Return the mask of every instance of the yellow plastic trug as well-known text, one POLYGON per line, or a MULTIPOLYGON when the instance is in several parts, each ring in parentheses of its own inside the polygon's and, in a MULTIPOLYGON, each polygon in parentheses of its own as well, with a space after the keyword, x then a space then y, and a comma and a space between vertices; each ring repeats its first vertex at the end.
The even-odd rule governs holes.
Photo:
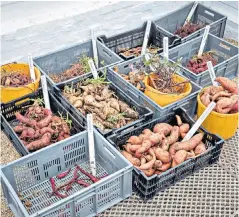
MULTIPOLYGON (((232 114, 221 114, 214 111, 212 111, 204 121, 202 124, 203 127, 210 132, 214 134, 218 134, 220 136, 224 139, 228 139, 232 137, 236 132, 238 125, 238 113, 232 114)), ((203 92, 203 90, 198 94, 197 99, 198 104, 197 117, 200 117, 203 112, 204 112, 206 108, 202 103, 200 97, 203 92)))
MULTIPOLYGON (((185 86, 183 93, 179 94, 169 94, 161 92, 155 89, 149 85, 150 80, 148 75, 147 77, 146 75, 144 82, 146 87, 144 92, 145 94, 159 105, 161 106, 165 106, 177 101, 185 97, 190 94, 192 90, 192 86, 190 82, 186 83, 185 86)), ((174 75, 173 79, 177 82, 182 82, 186 80, 186 79, 178 75, 174 75)), ((149 76, 154 77, 154 73, 149 76)))
MULTIPOLYGON (((6 103, 13 100, 23 96, 31 93, 37 90, 39 86, 40 78, 41 75, 39 70, 35 67, 34 66, 35 75, 36 79, 35 82, 28 84, 24 86, 14 87, 5 87, 1 85, 0 88, 1 93, 0 96, 0 100, 2 103, 6 103)), ((1 66, 1 72, 3 69, 7 72, 17 71, 22 74, 24 74, 30 77, 30 72, 29 65, 24 63, 10 63, 12 64, 8 64, 1 66)))

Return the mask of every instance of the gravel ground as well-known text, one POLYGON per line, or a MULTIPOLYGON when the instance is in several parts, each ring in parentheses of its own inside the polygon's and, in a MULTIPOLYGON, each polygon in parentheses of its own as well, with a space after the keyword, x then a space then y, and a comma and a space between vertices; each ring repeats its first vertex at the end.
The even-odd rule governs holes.
MULTIPOLYGON (((0 163, 1 165, 4 164, 8 163, 17 159, 21 157, 20 156, 11 143, 3 132, 1 132, 1 140, 0 138, 1 144, 1 152, 0 163)), ((1 200, 1 216, 4 217, 14 217, 14 216, 11 211, 8 207, 8 206, 3 196, 2 188, 0 188, 1 200)))

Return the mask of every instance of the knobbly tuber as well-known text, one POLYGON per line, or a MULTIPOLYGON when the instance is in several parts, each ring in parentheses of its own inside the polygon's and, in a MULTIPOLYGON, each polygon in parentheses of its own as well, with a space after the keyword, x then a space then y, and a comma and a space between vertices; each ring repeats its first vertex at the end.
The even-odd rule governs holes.
POLYGON ((85 116, 92 113, 94 125, 104 132, 108 131, 115 128, 120 128, 138 119, 139 119, 139 113, 133 109, 127 104, 119 99, 114 91, 110 89, 109 83, 101 78, 96 79, 87 79, 72 86, 65 86, 63 91, 63 95, 68 99, 71 104, 75 107, 85 116))
POLYGON ((152 127, 152 129, 144 129, 138 136, 134 135, 129 137, 126 144, 122 146, 123 148, 122 154, 138 169, 142 171, 146 176, 151 176, 155 174, 159 175, 169 169, 175 167, 180 164, 189 159, 206 151, 206 146, 202 142, 204 134, 202 133, 198 133, 189 140, 184 142, 180 141, 186 134, 189 130, 190 126, 188 123, 184 123, 180 116, 175 116, 178 126, 173 126, 167 123, 159 123, 152 127))
POLYGON ((40 99, 36 99, 34 103, 28 107, 24 115, 23 115, 18 112, 15 114, 16 118, 20 123, 12 129, 18 134, 22 142, 26 147, 29 151, 33 151, 38 150, 51 144, 62 140, 69 137, 71 133, 68 125, 69 119, 65 120, 55 115, 53 115, 51 111, 43 107, 39 104, 40 99))
POLYGON ((216 80, 218 83, 222 85, 223 86, 211 86, 204 89, 201 94, 200 97, 202 104, 207 107, 212 101, 216 102, 216 106, 214 109, 215 112, 223 114, 229 114, 238 113, 238 99, 239 101, 237 83, 227 78, 221 77, 217 77, 216 80))

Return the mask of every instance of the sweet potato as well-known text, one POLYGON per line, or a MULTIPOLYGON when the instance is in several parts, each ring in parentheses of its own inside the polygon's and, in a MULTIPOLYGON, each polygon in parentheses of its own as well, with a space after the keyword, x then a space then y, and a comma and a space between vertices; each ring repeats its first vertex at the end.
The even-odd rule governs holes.
POLYGON ((98 108, 101 108, 102 106, 102 104, 97 102, 93 96, 91 95, 86 95, 84 98, 84 102, 87 106, 88 105, 98 108))
POLYGON ((177 141, 178 141, 179 135, 179 129, 181 129, 177 126, 173 126, 171 131, 170 136, 169 136, 162 141, 162 146, 161 144, 162 149, 167 151, 169 148, 169 146, 177 141))
POLYGON ((155 170, 154 174, 160 175, 162 172, 158 170, 155 170))
POLYGON ((145 158, 143 157, 141 157, 140 160, 140 165, 142 165, 146 163, 147 162, 145 158))
POLYGON ((135 166, 140 166, 140 160, 138 158, 134 158, 131 154, 126 151, 122 151, 121 154, 135 166))
POLYGON ((216 110, 218 113, 225 114, 229 113, 232 109, 235 103, 238 102, 238 96, 236 95, 234 95, 229 98, 225 98, 225 97, 219 100, 218 101, 216 105, 216 110))
POLYGON ((178 126, 181 126, 183 123, 180 116, 176 115, 176 118, 178 126))
POLYGON ((169 163, 161 164, 163 165, 159 168, 157 169, 162 172, 163 172, 169 169, 171 165, 171 160, 169 163))
POLYGON ((205 152, 206 151, 206 147, 204 143, 202 142, 200 142, 196 147, 194 151, 194 152, 196 156, 201 154, 205 152))
POLYGON ((46 133, 47 132, 52 133, 56 132, 51 128, 49 127, 45 127, 41 129, 40 130, 40 134, 42 134, 42 135, 46 133))
POLYGON ((143 165, 142 165, 138 168, 142 170, 147 170, 152 169, 154 164, 156 160, 156 157, 152 148, 151 150, 150 148, 149 152, 152 157, 153 157, 152 160, 143 165))
POLYGON ((153 157, 152 156, 148 154, 148 155, 143 156, 145 157, 147 161, 151 161, 153 157))
POLYGON ((13 128, 13 129, 16 133, 20 133, 24 130, 28 128, 27 127, 23 125, 18 125, 13 128))
POLYGON ((193 150, 192 150, 188 152, 186 160, 190 158, 192 158, 196 156, 193 150))
POLYGON ((143 153, 149 150, 152 144, 149 140, 145 140, 142 142, 142 146, 138 149, 137 150, 135 153, 135 157, 140 158, 143 153))
POLYGON ((165 136, 161 133, 152 133, 149 137, 149 141, 151 141, 152 145, 160 144, 162 141, 164 137, 165 136))
POLYGON ((176 165, 180 164, 186 160, 188 153, 188 152, 184 150, 180 150, 176 152, 173 159, 172 166, 173 167, 178 166, 176 165))
POLYGON ((52 117, 52 115, 49 115, 37 123, 37 126, 40 128, 46 127, 50 124, 52 117))
POLYGON ((230 113, 237 113, 239 111, 238 108, 239 101, 237 101, 231 108, 230 113))
POLYGON ((127 141, 127 142, 132 144, 133 145, 141 145, 142 141, 143 141, 142 138, 140 138, 136 136, 131 136, 127 141))
POLYGON ((163 163, 167 163, 171 161, 171 157, 168 151, 166 151, 161 148, 156 148, 155 150, 155 154, 158 161, 159 160, 163 163))
POLYGON ((172 128, 172 126, 166 123, 158 123, 160 124, 156 124, 153 129, 153 132, 156 133, 160 133, 164 134, 164 136, 170 135, 168 134, 171 132, 172 128))
POLYGON ((183 133, 187 133, 189 131, 190 127, 191 126, 187 123, 182 124, 179 128, 180 134, 183 133))
POLYGON ((133 153, 130 149, 131 145, 131 143, 125 143, 127 144, 123 145, 123 147, 129 154, 133 155, 133 153))
POLYGON ((156 169, 162 167, 163 163, 162 165, 162 161, 158 160, 156 160, 154 164, 154 168, 156 169))
POLYGON ((26 145, 26 148, 30 151, 38 150, 49 145, 51 141, 51 134, 49 133, 47 133, 43 135, 41 139, 33 141, 26 145))
POLYGON ((188 134, 186 133, 182 133, 180 134, 181 138, 183 138, 188 134))
POLYGON ((151 169, 153 168, 146 170, 141 170, 143 171, 145 175, 149 177, 153 175, 155 171, 155 169, 151 169))
POLYGON ((237 94, 238 94, 238 87, 237 83, 225 77, 217 77, 216 80, 218 82, 227 90, 232 93, 237 94))
POLYGON ((150 129, 144 129, 142 132, 143 134, 150 135, 153 133, 150 129))
MULTIPOLYGON (((134 152, 142 146, 140 145, 132 145, 129 147, 130 151, 134 152)), ((129 143, 128 142, 128 144, 129 144, 129 143)))
POLYGON ((206 107, 211 103, 211 99, 210 94, 206 93, 203 93, 200 98, 203 105, 206 107))
POLYGON ((216 101, 219 97, 230 97, 232 94, 225 91, 221 91, 212 96, 212 101, 216 101))
MULTIPOLYGON (((187 141, 181 142, 177 142, 173 144, 174 147, 176 151, 183 150, 188 151, 192 150, 202 141, 204 133, 203 135, 203 133, 199 133, 195 135, 192 138, 187 141)), ((170 149, 172 147, 171 145, 170 149)))
POLYGON ((22 139, 27 137, 30 138, 34 138, 35 132, 36 131, 32 128, 28 127, 29 128, 24 129, 21 134, 20 137, 22 139))
POLYGON ((36 121, 25 117, 18 112, 16 112, 15 115, 17 120, 20 122, 32 127, 35 126, 36 126, 37 121, 36 123, 36 121))

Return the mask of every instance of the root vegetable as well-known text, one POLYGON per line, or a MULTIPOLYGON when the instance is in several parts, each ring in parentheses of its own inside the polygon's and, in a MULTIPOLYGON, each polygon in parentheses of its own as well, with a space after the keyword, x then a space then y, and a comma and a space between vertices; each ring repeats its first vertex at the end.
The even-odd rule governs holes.
POLYGON ((15 126, 13 129, 16 133, 20 133, 24 130, 28 128, 27 127, 23 125, 17 125, 19 126, 15 126))
POLYGON ((32 127, 32 126, 36 126, 37 121, 36 123, 36 121, 25 117, 18 112, 16 112, 15 115, 17 120, 20 122, 32 127))
POLYGON ((219 100, 218 101, 216 105, 216 111, 219 113, 226 114, 231 110, 232 110, 234 104, 238 101, 238 96, 236 95, 234 95, 229 98, 223 98, 219 100))
POLYGON ((152 143, 152 145, 160 144, 162 141, 164 137, 164 135, 160 133, 153 133, 148 137, 150 138, 148 138, 151 143, 152 143))
POLYGON ((176 165, 180 164, 186 160, 188 153, 188 152, 184 150, 180 150, 176 152, 173 159, 172 166, 173 167, 178 166, 176 165))
POLYGON ((156 124, 153 129, 153 132, 156 133, 161 133, 165 135, 163 136, 166 136, 171 132, 172 128, 172 126, 166 123, 158 123, 160 124, 156 124))
POLYGON ((201 95, 200 99, 201 99, 202 104, 207 107, 211 102, 211 99, 210 94, 206 93, 202 94, 204 95, 201 95))
POLYGON ((206 151, 206 147, 204 143, 202 142, 200 142, 196 147, 194 151, 194 152, 196 156, 201 154, 205 152, 206 151))
POLYGON ((162 146, 161 144, 162 149, 167 151, 169 148, 169 146, 177 141, 178 141, 179 135, 179 128, 178 126, 174 126, 171 131, 170 136, 169 136, 162 141, 162 146))
POLYGON ((48 115, 47 117, 37 123, 37 126, 40 128, 46 127, 50 124, 52 117, 52 115, 48 115))
POLYGON ((40 129, 40 134, 42 135, 48 132, 49 133, 54 133, 55 132, 52 128, 48 127, 43 127, 45 128, 40 129))
POLYGON ((110 103, 110 107, 114 108, 115 109, 119 112, 120 112, 120 106, 117 99, 113 98, 112 97, 109 101, 110 103))
POLYGON ((140 165, 144 165, 146 163, 146 159, 143 157, 141 157, 140 161, 140 165))
POLYGON ((132 144, 133 145, 141 145, 142 141, 142 139, 136 136, 131 136, 127 141, 127 142, 132 144))
POLYGON ((180 134, 185 133, 187 133, 189 131, 190 127, 190 125, 186 123, 185 123, 181 125, 179 129, 180 133, 180 134))
POLYGON ((29 137, 30 138, 34 138, 35 134, 35 130, 32 128, 27 128, 23 130, 20 137, 21 139, 24 138, 29 137))
POLYGON ((237 83, 225 77, 218 77, 217 76, 216 81, 220 83, 223 87, 224 88, 230 92, 236 94, 238 94, 238 87, 237 83))
POLYGON ((72 103, 74 107, 79 108, 80 108, 84 105, 83 104, 82 100, 77 100, 73 103, 72 103))
POLYGON ((142 143, 141 147, 138 149, 137 150, 135 153, 135 157, 140 158, 143 153, 149 150, 152 144, 149 140, 144 140, 142 143))
POLYGON ((142 145, 131 145, 129 148, 130 151, 134 152, 138 150, 141 146, 142 145))
POLYGON ((162 161, 158 160, 156 160, 154 164, 154 168, 156 169, 162 167, 163 164, 162 161))
POLYGON ((166 151, 161 148, 156 148, 155 151, 156 158, 162 162, 163 163, 167 163, 171 161, 171 157, 168 151, 166 151))
POLYGON ((231 95, 232 94, 225 91, 221 91, 212 96, 212 101, 216 101, 219 97, 230 97, 231 95))
MULTIPOLYGON (((188 151, 192 150, 202 141, 204 133, 203 135, 203 133, 199 133, 195 135, 192 138, 187 141, 181 142, 177 142, 172 145, 174 146, 176 151, 183 150, 188 151)), ((172 147, 171 145, 170 149, 172 147)))
POLYGON ((147 161, 151 161, 153 157, 152 156, 148 154, 149 155, 143 156, 145 157, 147 161))
POLYGON ((131 143, 125 143, 127 144, 123 145, 123 147, 126 151, 132 155, 133 153, 131 150, 131 143))
POLYGON ((188 152, 186 160, 190 158, 196 157, 195 156, 195 154, 193 150, 189 151, 191 152, 188 152))
POLYGON ((99 108, 103 107, 102 106, 101 104, 96 101, 92 95, 86 95, 84 98, 84 103, 87 105, 93 106, 99 108))
POLYGON ((163 165, 159 168, 157 169, 162 172, 163 172, 169 169, 171 165, 171 161, 168 163, 161 164, 163 165))
POLYGON ((51 134, 49 133, 45 133, 42 137, 41 139, 33 141, 26 145, 26 148, 30 151, 32 151, 40 149, 49 145, 51 141, 51 134))
POLYGON ((140 166, 140 160, 138 158, 134 158, 131 154, 126 151, 123 151, 121 152, 124 157, 128 160, 135 166, 140 166))
POLYGON ((176 115, 176 118, 178 126, 181 126, 183 123, 180 116, 176 115))
POLYGON ((156 157, 154 153, 153 149, 151 149, 149 150, 150 156, 151 154, 153 158, 152 159, 152 160, 143 165, 142 165, 138 168, 142 170, 147 170, 152 169, 153 166, 156 160, 156 157))
POLYGON ((149 129, 145 129, 141 132, 146 135, 151 135, 153 132, 149 129))
POLYGON ((145 173, 144 174, 148 177, 152 176, 153 174, 154 176, 155 169, 151 169, 153 168, 147 170, 143 170, 141 171, 145 173))
POLYGON ((155 170, 154 174, 160 175, 162 172, 158 170, 155 170))
POLYGON ((183 138, 188 134, 186 133, 181 133, 180 136, 181 134, 181 138, 183 138))

